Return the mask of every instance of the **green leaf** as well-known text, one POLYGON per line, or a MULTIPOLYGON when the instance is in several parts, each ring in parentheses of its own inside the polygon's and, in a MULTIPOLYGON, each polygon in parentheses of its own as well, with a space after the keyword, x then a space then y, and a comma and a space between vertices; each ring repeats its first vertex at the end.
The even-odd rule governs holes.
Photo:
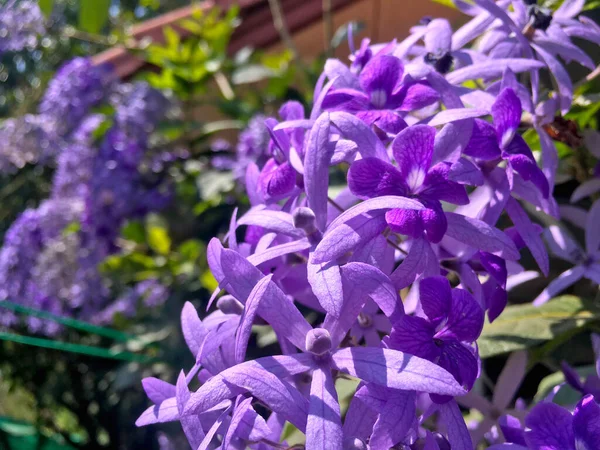
POLYGON ((99 33, 103 29, 107 22, 109 17, 109 8, 112 0, 80 0, 79 18, 78 21, 79 28, 90 33, 99 33))
POLYGON ((171 246, 171 240, 166 229, 162 227, 154 225, 150 225, 147 230, 148 243, 153 250, 160 254, 165 255, 169 253, 171 246))
POLYGON ((600 310, 599 306, 590 301, 573 296, 563 296, 552 300, 540 307, 536 307, 531 304, 513 305, 506 308, 502 315, 491 324, 486 321, 482 334, 478 340, 480 357, 485 358, 508 352, 532 347, 551 340, 560 335, 582 326, 589 322, 600 318, 600 310))
POLYGON ((48 18, 51 14, 52 13, 54 4, 54 0, 38 0, 38 4, 40 9, 44 15, 48 18))
POLYGON ((120 350, 116 350, 86 345, 67 343, 54 340, 20 335, 6 332, 0 332, 0 340, 54 350, 108 359, 118 360, 130 362, 139 362, 143 363, 151 361, 150 357, 120 350))
MULTIPOLYGON (((538 387, 537 393, 535 395, 534 400, 537 402, 544 400, 555 387, 565 382, 565 377, 563 371, 552 374, 542 379, 538 387)), ((581 393, 577 391, 568 385, 563 385, 553 398, 553 402, 562 405, 572 405, 577 403, 581 398, 581 393)), ((577 367, 575 370, 581 378, 586 378, 591 375, 596 375, 596 370, 595 365, 589 365, 587 366, 577 367)))
POLYGON ((455 5, 454 4, 453 0, 431 0, 434 2, 449 7, 453 9, 457 9, 455 5))

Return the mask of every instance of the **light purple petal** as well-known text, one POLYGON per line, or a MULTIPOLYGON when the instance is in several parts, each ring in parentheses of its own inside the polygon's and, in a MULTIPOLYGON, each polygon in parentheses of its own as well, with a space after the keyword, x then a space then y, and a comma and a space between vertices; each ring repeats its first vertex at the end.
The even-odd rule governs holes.
POLYGON ((529 447, 536 449, 546 449, 575 450, 575 443, 572 424, 573 420, 571 414, 565 409, 555 404, 547 402, 541 402, 533 408, 527 417, 525 423, 531 430, 525 434, 525 439, 529 447))
POLYGON ((288 254, 296 253, 300 253, 310 248, 311 246, 310 242, 305 238, 302 239, 269 247, 262 252, 251 255, 246 259, 254 265, 258 266, 263 263, 288 254))
POLYGON ((526 212, 514 198, 510 198, 506 205, 506 211, 514 224, 519 234, 531 252, 543 274, 548 277, 549 269, 549 260, 548 255, 541 237, 537 229, 531 221, 526 212))
POLYGON ((389 397, 379 415, 373 429, 369 442, 370 449, 388 449, 399 443, 405 436, 413 424, 415 413, 415 406, 416 394, 412 392, 396 391, 388 390, 389 397))
POLYGON ((159 404, 153 405, 145 410, 136 421, 135 424, 139 427, 151 424, 162 423, 179 420, 179 414, 176 397, 172 397, 163 401, 159 404))
POLYGON ((461 120, 466 119, 479 117, 484 116, 489 114, 489 111, 484 109, 470 108, 453 108, 439 111, 427 124, 434 127, 461 120))
POLYGON ((346 87, 356 89, 360 89, 360 84, 357 77, 350 70, 347 66, 337 59, 328 59, 325 63, 324 68, 324 72, 329 79, 336 79, 335 86, 339 88, 342 87, 346 87))
POLYGON ((456 50, 460 49, 487 30, 488 30, 489 26, 496 18, 488 13, 484 12, 485 13, 479 14, 464 25, 455 32, 452 37, 452 50, 456 50))
POLYGON ((395 102, 401 101, 401 104, 398 110, 403 111, 412 111, 424 108, 440 100, 440 94, 426 82, 414 82, 412 83, 404 84, 401 89, 394 93, 392 101, 395 102))
POLYGON ((570 203, 575 203, 600 191, 600 178, 593 178, 586 181, 581 184, 574 190, 570 199, 570 203))
MULTIPOLYGON (((198 448, 201 444, 205 437, 205 435, 199 416, 182 416, 180 419, 181 425, 191 447, 194 448, 198 448)), ((190 397, 190 393, 187 384, 185 373, 182 370, 177 381, 177 402, 180 415, 182 415, 185 405, 190 397)))
MULTIPOLYGON (((434 199, 458 205, 465 205, 469 203, 469 199, 465 187, 455 182, 450 180, 451 173, 452 169, 450 163, 446 163, 442 162, 437 164, 431 168, 426 177, 424 183, 423 188, 420 192, 420 196, 424 198, 434 199)), ((463 166, 469 164, 472 171, 478 172, 478 169, 463 158, 464 163, 463 166)))
POLYGON ((576 446, 582 446, 583 449, 588 450, 594 449, 600 442, 600 407, 595 401, 593 395, 586 395, 577 405, 574 412, 573 425, 573 429, 575 438, 576 446))
POLYGON ((474 186, 482 186, 485 181, 483 174, 478 167, 466 158, 461 158, 451 166, 448 176, 449 180, 462 184, 474 186))
POLYGON ((327 233, 318 245, 312 257, 312 261, 324 259, 328 261, 333 261, 351 251, 372 240, 382 233, 388 225, 383 215, 378 215, 364 214, 351 219, 346 222, 332 229, 327 233))
POLYGON ((469 245, 475 248, 499 255, 508 260, 518 260, 520 256, 518 251, 513 241, 504 233, 496 228, 490 226, 484 222, 479 220, 466 217, 458 214, 447 212, 446 216, 448 223, 448 227, 446 234, 462 243, 469 245))
POLYGON ((469 80, 484 78, 500 78, 506 68, 510 68, 513 72, 518 73, 544 68, 544 64, 534 59, 516 58, 501 58, 499 59, 491 59, 487 61, 475 63, 471 65, 458 69, 448 74, 445 78, 452 84, 457 85, 469 80))
POLYGON ((338 111, 330 113, 330 119, 332 124, 339 129, 341 136, 345 139, 355 142, 362 157, 377 157, 384 161, 389 161, 386 148, 378 137, 368 125, 354 115, 346 112, 338 111))
POLYGON ((193 393, 185 408, 184 414, 198 414, 211 408, 226 399, 233 398, 246 390, 270 407, 275 412, 281 415, 301 430, 305 430, 307 416, 309 407, 308 402, 298 391, 282 379, 292 375, 309 371, 313 366, 313 359, 311 354, 300 354, 292 356, 277 356, 261 358, 234 366, 213 377, 193 393))
POLYGON ((448 319, 444 327, 435 336, 442 337, 453 338, 459 341, 468 342, 474 342, 479 336, 483 327, 484 317, 484 312, 479 304, 467 290, 456 288, 452 290, 452 305, 449 311, 448 319))
POLYGON ((408 194, 404 176, 400 173, 396 167, 391 164, 376 158, 368 157, 356 161, 352 164, 348 172, 348 186, 353 194, 363 198, 369 198, 387 195, 398 195, 402 196, 408 194))
POLYGON ((319 367, 313 371, 310 393, 310 404, 307 424, 306 429, 306 447, 311 449, 336 450, 342 450, 343 437, 340 410, 331 370, 327 367, 319 367))
POLYGON ((592 206, 588 214, 588 218, 586 224, 586 248, 588 255, 595 255, 600 249, 600 234, 599 230, 600 222, 600 200, 596 200, 592 206))
POLYGON ((388 98, 394 90, 403 73, 403 68, 401 60, 393 56, 381 55, 370 60, 361 71, 359 79, 362 89, 369 93, 372 102, 375 106, 380 107, 384 106, 388 98))
POLYGON ((338 370, 366 381, 394 389, 413 390, 444 395, 463 395, 465 391, 456 383, 453 376, 435 364, 423 359, 390 349, 356 347, 337 350, 331 357, 338 370))
POLYGON ((427 51, 436 55, 442 55, 450 51, 450 47, 452 36, 452 29, 447 19, 433 19, 427 26, 428 30, 424 37, 424 41, 427 51))
POLYGON ((186 302, 181 313, 181 326, 185 341, 192 354, 196 357, 200 349, 207 334, 207 331, 200 320, 196 310, 190 302, 186 302))
POLYGON ((452 450, 473 450, 473 445, 465 421, 455 400, 453 400, 440 406, 440 410, 441 418, 444 422, 446 424, 448 436, 448 440, 451 446, 452 450))
POLYGON ((147 377, 142 380, 142 385, 145 392, 148 397, 153 403, 158 404, 170 398, 175 397, 175 386, 169 383, 154 377, 147 377))
POLYGON ((479 119, 474 119, 473 129, 468 144, 464 150, 465 154, 472 157, 485 160, 495 159, 500 156, 500 148, 498 144, 498 140, 496 131, 494 127, 486 121, 479 119))
POLYGON ((561 63, 557 59, 544 49, 534 44, 531 44, 538 54, 545 63, 555 79, 558 86, 560 101, 561 112, 565 114, 569 111, 573 97, 573 86, 569 75, 561 63))
POLYGON ((343 300, 343 295, 342 280, 339 265, 335 261, 327 263, 317 263, 309 262, 308 267, 308 281, 314 294, 325 311, 335 317, 339 317, 341 312, 343 300))
POLYGON ((505 148, 512 140, 520 123, 522 111, 521 103, 515 92, 509 88, 505 88, 500 93, 492 106, 492 115, 502 149, 505 148))
POLYGON ((238 364, 244 361, 248 344, 252 329, 252 326, 258 310, 260 302, 265 294, 268 285, 271 281, 273 275, 269 275, 258 282, 251 292, 246 302, 243 313, 242 313, 235 339, 235 362, 238 364))
POLYGON ((412 239, 412 244, 407 257, 402 262, 390 277, 395 287, 399 290, 407 287, 414 282, 417 277, 422 274, 429 275, 439 275, 439 266, 438 259, 432 249, 430 244, 424 238, 412 239))
POLYGON ((315 214, 318 228, 322 231, 325 230, 327 215, 327 204, 329 180, 329 167, 334 148, 329 145, 329 140, 330 120, 329 113, 323 113, 316 121, 309 134, 305 159, 305 172, 304 176, 305 188, 309 206, 315 214))
POLYGON ((444 161, 455 163, 458 161, 462 153, 468 146, 472 133, 474 124, 474 120, 464 120, 446 124, 436 135, 434 146, 434 154, 432 164, 435 164, 444 161))
POLYGON ((583 251, 572 237, 564 230, 557 225, 552 225, 544 232, 544 236, 549 246, 552 253, 563 260, 571 262, 575 264, 583 255, 583 251))
POLYGON ((218 431, 228 416, 230 412, 232 405, 230 405, 222 412, 218 418, 211 427, 198 447, 197 450, 206 450, 209 448, 212 441, 216 435, 218 431))
POLYGON ((496 383, 493 398, 493 405, 500 410, 504 410, 509 406, 517 392, 518 389, 525 376, 527 369, 527 351, 519 351, 511 354, 508 359, 496 383))
POLYGON ((243 215, 238 221, 238 226, 244 225, 251 226, 258 226, 266 229, 267 230, 293 237, 299 238, 304 237, 304 233, 296 228, 295 228, 291 214, 286 212, 266 209, 259 207, 253 208, 243 215))
POLYGON ((446 277, 439 276, 435 276, 422 279, 419 285, 419 295, 423 311, 434 327, 446 320, 450 311, 452 303, 452 298, 450 284, 446 277))
POLYGON ((575 45, 571 43, 567 36, 563 35, 565 38, 565 42, 554 39, 543 39, 545 38, 536 39, 537 46, 542 48, 554 56, 559 56, 567 63, 574 61, 591 70, 594 70, 595 66, 594 61, 585 52, 575 45))
POLYGON ((562 273, 559 277, 552 280, 546 288, 533 302, 534 306, 539 306, 545 303, 549 300, 581 279, 584 275, 586 270, 585 267, 580 266, 576 266, 562 273))
POLYGON ((571 18, 579 14, 582 10, 585 5, 585 0, 565 0, 558 9, 554 12, 554 16, 558 18, 571 18))
POLYGON ((425 125, 415 125, 406 129, 399 133, 392 143, 392 147, 395 159, 398 164, 401 175, 405 178, 407 183, 410 188, 415 189, 419 187, 423 182, 431 164, 434 149, 435 129, 425 125))

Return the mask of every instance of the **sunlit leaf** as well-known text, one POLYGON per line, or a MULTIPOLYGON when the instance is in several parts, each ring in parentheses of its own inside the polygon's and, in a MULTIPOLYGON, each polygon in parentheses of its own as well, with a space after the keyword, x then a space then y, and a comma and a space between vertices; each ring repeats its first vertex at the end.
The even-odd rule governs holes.
POLYGON ((167 229, 159 226, 154 225, 150 225, 147 230, 147 234, 148 242, 149 246, 158 253, 164 255, 168 254, 170 250, 171 246, 171 240, 168 233, 167 229))
POLYGON ((79 28, 90 33, 98 33, 103 29, 107 22, 109 17, 109 8, 112 0, 81 0, 80 4, 78 25, 79 23, 79 28))

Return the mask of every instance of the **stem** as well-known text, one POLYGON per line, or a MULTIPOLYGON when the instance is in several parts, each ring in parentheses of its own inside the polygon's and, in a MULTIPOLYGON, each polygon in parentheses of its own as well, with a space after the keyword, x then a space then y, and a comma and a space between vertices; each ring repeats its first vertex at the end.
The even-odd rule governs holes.
POLYGON ((578 89, 578 88, 600 76, 600 66, 597 66, 595 70, 591 72, 585 77, 577 82, 574 86, 574 90, 578 89))
POLYGON ((323 19, 324 31, 325 47, 324 45, 326 57, 328 58, 332 56, 333 21, 332 6, 332 0, 322 0, 323 19))
POLYGON ((285 22, 283 11, 279 0, 269 0, 269 4, 272 16, 273 16, 273 25, 279 34, 281 39, 284 44, 291 52, 294 60, 299 66, 304 67, 302 60, 289 31, 285 22))
POLYGON ((117 45, 119 45, 129 50, 140 50, 142 47, 134 40, 130 40, 130 42, 118 42, 117 38, 90 33, 70 27, 65 27, 62 31, 62 35, 68 38, 75 39, 94 44, 110 47, 117 45))
POLYGON ((219 71, 214 74, 214 78, 221 92, 226 99, 231 101, 235 98, 235 94, 226 76, 220 71, 219 71))

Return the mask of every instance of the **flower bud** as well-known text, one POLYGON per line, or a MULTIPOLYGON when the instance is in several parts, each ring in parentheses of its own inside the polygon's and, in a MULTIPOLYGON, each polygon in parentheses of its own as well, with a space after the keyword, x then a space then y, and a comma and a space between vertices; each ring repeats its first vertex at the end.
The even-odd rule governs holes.
POLYGON ((332 343, 330 333, 326 329, 322 328, 315 328, 307 333, 306 338, 306 347, 307 351, 312 353, 316 355, 322 355, 328 352, 331 348, 332 343))
POLYGON ((225 295, 217 300, 217 308, 225 314, 232 314, 241 315, 244 309, 244 305, 232 296, 230 295, 225 295))

